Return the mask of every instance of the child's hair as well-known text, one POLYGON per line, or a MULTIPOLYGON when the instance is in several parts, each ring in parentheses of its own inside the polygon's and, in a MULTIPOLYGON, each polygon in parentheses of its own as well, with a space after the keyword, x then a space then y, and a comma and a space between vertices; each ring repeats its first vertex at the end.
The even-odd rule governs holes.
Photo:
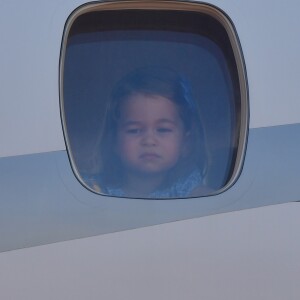
POLYGON ((118 124, 123 104, 129 97, 136 94, 151 95, 157 95, 165 97, 174 103, 178 109, 179 115, 184 125, 185 132, 189 133, 188 144, 188 155, 180 160, 165 181, 165 186, 172 183, 176 178, 187 175, 193 169, 198 168, 204 177, 207 170, 207 154, 204 130, 198 109, 191 96, 190 89, 188 81, 169 68, 155 67, 146 67, 135 70, 127 75, 118 82, 112 92, 112 98, 108 105, 102 133, 97 148, 98 161, 100 168, 101 178, 103 178, 104 184, 116 186, 121 185, 123 179, 122 174, 122 166, 118 157, 114 150, 114 147, 117 134, 118 124))

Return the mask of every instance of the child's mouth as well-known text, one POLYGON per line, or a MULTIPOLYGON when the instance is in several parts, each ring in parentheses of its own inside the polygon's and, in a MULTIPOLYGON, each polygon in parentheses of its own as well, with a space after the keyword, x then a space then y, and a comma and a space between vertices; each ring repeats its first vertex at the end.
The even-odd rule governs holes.
POLYGON ((140 154, 140 158, 144 160, 155 160, 161 157, 157 154, 155 153, 145 153, 141 155, 140 154))

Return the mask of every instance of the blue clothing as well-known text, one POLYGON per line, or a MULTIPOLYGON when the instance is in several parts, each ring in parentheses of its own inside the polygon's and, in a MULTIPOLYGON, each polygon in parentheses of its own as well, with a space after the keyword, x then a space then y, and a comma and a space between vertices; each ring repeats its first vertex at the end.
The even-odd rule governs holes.
MULTIPOLYGON (((146 198, 155 198, 153 199, 162 198, 179 198, 188 196, 194 189, 202 185, 203 178, 201 173, 199 169, 195 169, 187 176, 181 178, 174 182, 171 186, 167 188, 159 189, 150 193, 146 198)), ((127 196, 122 188, 105 186, 101 184, 101 180, 97 180, 97 182, 101 187, 101 193, 112 196, 123 197, 127 196)), ((89 179, 85 181, 89 184, 89 179)))

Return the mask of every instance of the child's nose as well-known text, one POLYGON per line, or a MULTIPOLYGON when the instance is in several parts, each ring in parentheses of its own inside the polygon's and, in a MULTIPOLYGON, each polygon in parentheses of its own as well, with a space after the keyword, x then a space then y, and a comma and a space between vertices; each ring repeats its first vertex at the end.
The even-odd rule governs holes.
POLYGON ((142 144, 145 145, 156 145, 157 143, 156 135, 154 131, 150 130, 146 130, 144 134, 142 140, 142 144))

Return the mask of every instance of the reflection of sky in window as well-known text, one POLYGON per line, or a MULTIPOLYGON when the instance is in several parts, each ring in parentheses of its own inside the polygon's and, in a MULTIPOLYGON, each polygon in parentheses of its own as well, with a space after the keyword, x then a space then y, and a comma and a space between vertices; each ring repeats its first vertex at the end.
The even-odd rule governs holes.
POLYGON ((206 37, 188 33, 184 33, 149 31, 110 31, 75 35, 70 38, 65 61, 64 88, 65 108, 69 138, 73 148, 73 153, 79 169, 88 169, 88 161, 89 153, 101 124, 102 117, 113 86, 119 79, 132 70, 144 66, 161 66, 170 67, 186 78, 190 83, 194 99, 198 101, 209 139, 209 144, 216 167, 214 178, 217 186, 221 184, 226 174, 231 153, 229 148, 231 144, 231 132, 234 120, 233 96, 231 82, 223 55, 217 44, 206 37))

